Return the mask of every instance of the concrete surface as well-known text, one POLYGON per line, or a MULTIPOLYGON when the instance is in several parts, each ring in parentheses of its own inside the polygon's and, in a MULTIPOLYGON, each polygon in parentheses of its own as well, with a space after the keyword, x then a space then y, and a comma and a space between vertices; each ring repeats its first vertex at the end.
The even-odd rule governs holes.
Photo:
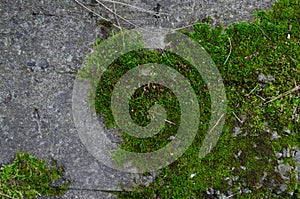
MULTIPOLYGON (((13 1, 1 0, 0 5, 0 138, 0 165, 10 162, 17 151, 28 151, 35 156, 49 160, 54 157, 60 164, 65 167, 66 177, 73 181, 72 188, 61 198, 116 198, 112 195, 98 190, 120 190, 121 185, 129 188, 135 183, 140 181, 138 176, 114 170, 103 165, 90 155, 82 144, 76 131, 72 116, 72 89, 77 70, 83 66, 85 55, 90 52, 96 37, 104 38, 108 28, 97 24, 97 17, 91 15, 73 0, 26 0, 17 0, 13 1)), ((222 23, 229 24, 237 21, 250 20, 255 9, 268 9, 273 0, 187 0, 183 1, 179 0, 158 1, 136 0, 133 5, 158 12, 154 14, 139 12, 120 6, 116 5, 117 12, 135 24, 143 27, 150 26, 176 28, 188 25, 197 20, 211 15, 215 24, 222 23)), ((96 7, 92 8, 107 18, 115 20, 115 16, 105 9, 96 7)), ((119 19, 122 27, 129 28, 133 26, 119 19)), ((112 6, 107 3, 103 3, 112 9, 112 6)))

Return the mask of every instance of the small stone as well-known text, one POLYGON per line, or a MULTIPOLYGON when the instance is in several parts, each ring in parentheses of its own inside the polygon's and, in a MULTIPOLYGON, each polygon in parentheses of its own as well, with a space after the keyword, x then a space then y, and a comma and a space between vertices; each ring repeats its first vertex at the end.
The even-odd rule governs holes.
POLYGON ((259 74, 258 76, 258 80, 261 82, 265 82, 266 78, 267 77, 263 74, 259 74))
POLYGON ((290 180, 290 173, 292 168, 288 163, 286 164, 281 164, 277 166, 277 170, 281 176, 284 180, 290 180))
POLYGON ((283 154, 281 153, 277 153, 276 156, 277 159, 281 158, 283 154))
POLYGON ((275 78, 271 75, 269 76, 268 77, 267 81, 268 83, 271 82, 275 81, 275 78))
POLYGON ((244 166, 240 166, 241 169, 245 171, 246 169, 246 167, 244 166))
POLYGON ((271 136, 270 139, 271 141, 276 140, 278 140, 280 137, 277 132, 278 131, 273 131, 271 136))
POLYGON ((166 140, 169 140, 170 141, 175 139, 175 136, 171 135, 173 136, 171 136, 166 140))
POLYGON ((288 129, 284 130, 285 133, 290 134, 290 130, 288 129))
POLYGON ((279 188, 281 193, 285 191, 286 191, 287 187, 287 185, 286 184, 282 184, 282 186, 281 184, 279 188))
POLYGON ((275 81, 275 78, 274 77, 270 75, 267 77, 263 74, 262 73, 258 75, 258 79, 259 81, 267 84, 273 81, 275 81))
POLYGON ((294 161, 297 163, 295 164, 300 164, 300 151, 297 147, 295 150, 296 151, 294 151, 292 156, 294 161))
POLYGON ((193 174, 192 175, 191 173, 190 178, 194 178, 196 175, 196 173, 193 174))
POLYGON ((300 166, 297 166, 295 167, 296 179, 300 179, 300 166))
POLYGON ((239 176, 234 176, 233 179, 233 181, 237 181, 239 178, 239 176))
POLYGON ((71 62, 73 58, 72 54, 71 56, 70 54, 66 59, 67 62, 71 62))
POLYGON ((43 69, 50 67, 49 66, 48 62, 46 61, 48 60, 42 59, 38 60, 37 60, 36 64, 38 68, 39 67, 43 69))
POLYGON ((208 195, 213 195, 215 192, 216 191, 212 188, 208 188, 207 187, 206 192, 208 195))
POLYGON ((249 189, 246 188, 242 191, 247 194, 247 193, 251 193, 253 192, 249 189))
POLYGON ((35 67, 36 66, 36 62, 34 61, 30 61, 25 64, 29 67, 35 67))
POLYGON ((294 192, 292 191, 287 193, 292 196, 294 195, 294 192))
POLYGON ((240 134, 241 132, 240 127, 234 127, 233 132, 234 130, 234 136, 236 136, 240 134))
POLYGON ((278 165, 279 164, 281 164, 285 161, 281 159, 279 160, 277 160, 278 165))
POLYGON ((287 148, 282 150, 284 151, 281 153, 283 153, 283 157, 290 157, 290 150, 291 149, 287 148))

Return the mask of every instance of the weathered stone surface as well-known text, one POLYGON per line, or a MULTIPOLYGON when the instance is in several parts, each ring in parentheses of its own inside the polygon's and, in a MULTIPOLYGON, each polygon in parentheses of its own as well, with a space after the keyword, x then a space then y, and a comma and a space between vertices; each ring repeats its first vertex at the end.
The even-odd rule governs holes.
MULTIPOLYGON (((89 154, 81 142, 75 128, 72 116, 72 89, 76 71, 83 66, 85 55, 90 52, 96 37, 102 37, 106 31, 96 24, 97 18, 92 16, 73 0, 54 0, 48 1, 42 0, 14 1, 2 0, 0 4, 0 134, 0 165, 11 161, 17 151, 28 151, 32 154, 48 160, 55 159, 66 169, 66 177, 73 181, 72 190, 68 191, 62 198, 112 198, 116 196, 96 190, 115 190, 120 188, 119 184, 129 187, 135 182, 136 175, 120 172, 104 166, 89 154)), ((245 1, 227 0, 208 1, 204 0, 186 1, 171 0, 167 1, 152 1, 138 0, 133 5, 152 10, 160 4, 159 13, 154 15, 141 12, 131 11, 127 8, 117 6, 118 13, 141 27, 156 26, 175 28, 190 24, 194 21, 202 18, 211 15, 215 23, 220 22, 227 24, 238 21, 249 20, 254 9, 268 8, 272 0, 260 1, 249 0, 245 1), (165 17, 162 12, 170 13, 169 17, 165 17)), ((114 20, 113 14, 102 9, 101 15, 114 20)), ((130 26, 119 19, 125 28, 130 26)))

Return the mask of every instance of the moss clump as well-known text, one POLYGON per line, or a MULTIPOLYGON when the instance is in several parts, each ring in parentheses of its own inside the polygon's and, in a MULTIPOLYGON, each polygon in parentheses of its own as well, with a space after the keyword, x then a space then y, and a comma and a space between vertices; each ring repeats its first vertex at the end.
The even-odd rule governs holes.
POLYGON ((29 155, 28 153, 21 153, 17 152, 15 160, 11 164, 5 165, 0 168, 0 198, 36 198, 39 196, 57 196, 61 195, 68 189, 69 181, 65 179, 61 180, 63 172, 63 169, 55 166, 48 167, 45 165, 45 161, 41 160, 29 155), (59 185, 54 185, 52 184, 58 180, 60 180, 59 185))

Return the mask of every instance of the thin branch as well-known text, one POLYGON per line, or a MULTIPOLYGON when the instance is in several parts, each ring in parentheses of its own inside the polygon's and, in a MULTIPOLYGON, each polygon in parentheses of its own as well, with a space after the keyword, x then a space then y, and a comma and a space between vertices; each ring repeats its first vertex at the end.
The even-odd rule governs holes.
MULTIPOLYGON (((122 32, 122 27, 121 26, 117 15, 115 15, 116 20, 118 25, 121 29, 122 32)), ((116 13, 117 13, 116 10, 115 3, 113 3, 114 11, 116 13)))
MULTIPOLYGON (((116 20, 119 27, 121 27, 121 30, 120 30, 122 34, 123 48, 125 47, 125 41, 124 43, 125 39, 125 38, 124 34, 123 29, 119 21, 118 16, 115 15, 116 20)), ((115 3, 113 3, 114 11, 116 13, 117 13, 115 3)))
POLYGON ((294 92, 300 90, 300 85, 299 85, 294 88, 288 91, 281 94, 274 98, 269 101, 268 101, 264 104, 267 104, 281 98, 294 92))
POLYGON ((266 99, 265 99, 259 95, 255 95, 264 101, 266 101, 266 99))
POLYGON ((136 27, 138 26, 136 25, 123 17, 118 14, 109 8, 101 2, 98 0, 96 0, 100 5, 113 14, 123 20, 131 25, 135 26, 136 27))
MULTIPOLYGON (((157 14, 157 12, 149 10, 139 7, 125 3, 117 1, 111 0, 100 0, 104 2, 109 2, 114 4, 118 4, 130 7, 135 9, 138 10, 148 13, 153 14, 157 14)), ((166 15, 170 15, 171 14, 165 13, 160 12, 160 14, 166 15)))
POLYGON ((259 85, 256 85, 249 93, 244 96, 249 96, 250 94, 256 90, 259 85))
POLYGON ((219 119, 214 126, 210 129, 208 133, 211 133, 213 130, 219 123, 225 114, 224 112, 220 117, 219 119))
MULTIPOLYGON (((90 12, 94 14, 104 20, 108 22, 109 22, 111 21, 105 18, 99 14, 95 12, 86 6, 81 2, 77 0, 75 0, 75 2, 90 12)), ((119 29, 122 30, 120 29, 122 28, 117 25, 113 23, 113 27, 114 26, 119 29)))
POLYGON ((197 21, 189 25, 183 26, 178 28, 174 28, 170 30, 172 31, 176 31, 187 28, 192 27, 197 23, 197 21))
POLYGON ((271 38, 264 32, 262 28, 255 24, 253 24, 257 26, 255 27, 258 27, 261 31, 263 34, 264 35, 265 35, 267 39, 271 41, 271 38))
POLYGON ((230 51, 223 65, 225 65, 227 62, 232 52, 232 46, 230 37, 226 36, 228 37, 230 47, 230 51))
POLYGON ((168 124, 176 125, 176 124, 170 121, 165 119, 165 122, 170 123, 168 124))
POLYGON ((1 196, 11 199, 18 199, 13 197, 12 197, 8 195, 0 193, 0 197, 1 196))
MULTIPOLYGON (((107 10, 112 13, 116 16, 117 16, 124 21, 131 25, 133 25, 133 26, 145 31, 153 33, 156 33, 152 31, 147 30, 149 29, 143 28, 133 23, 120 15, 116 13, 105 5, 98 0, 96 0, 97 2, 107 10)), ((121 29, 120 27, 117 28, 121 29)))
POLYGON ((242 124, 243 124, 243 122, 233 111, 233 114, 238 121, 242 124))
POLYGON ((96 189, 84 188, 70 187, 69 186, 69 190, 73 190, 84 191, 91 191, 95 192, 99 191, 100 192, 107 191, 109 190, 96 189))
POLYGON ((298 63, 298 61, 293 58, 294 57, 289 56, 290 58, 294 63, 298 63))
MULTIPOLYGON (((88 11, 99 17, 104 20, 108 22, 112 22, 111 21, 105 18, 91 9, 86 6, 86 5, 93 6, 100 6, 104 7, 104 8, 129 24, 134 26, 134 27, 138 28, 147 32, 153 33, 157 33, 157 31, 150 31, 150 30, 146 28, 142 28, 142 27, 135 24, 127 19, 116 13, 116 12, 109 8, 104 4, 101 2, 106 2, 118 4, 128 6, 136 9, 139 10, 153 14, 158 14, 154 11, 152 11, 139 7, 135 6, 121 2, 113 0, 96 0, 97 3, 95 4, 87 4, 83 3, 79 0, 74 0, 74 1, 88 11)), ((189 25, 183 26, 178 28, 170 29, 170 31, 175 31, 186 28, 194 26, 197 22, 197 21, 189 25)), ((117 29, 122 30, 122 27, 119 25, 112 23, 114 27, 119 28, 117 29)), ((166 15, 170 15, 171 14, 160 12, 160 14, 166 15)), ((202 9, 204 7, 203 5, 202 9)))

